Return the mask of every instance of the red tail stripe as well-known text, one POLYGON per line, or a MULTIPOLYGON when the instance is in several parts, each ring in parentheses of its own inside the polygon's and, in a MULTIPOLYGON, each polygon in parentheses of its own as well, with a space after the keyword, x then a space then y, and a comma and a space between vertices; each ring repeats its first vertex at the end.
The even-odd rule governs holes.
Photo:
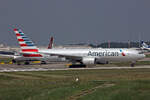
POLYGON ((21 39, 18 39, 19 42, 23 42, 25 40, 21 39))
POLYGON ((18 31, 18 29, 14 29, 14 31, 18 31))
POLYGON ((27 44, 20 44, 20 46, 27 46, 27 44))
POLYGON ((38 49, 22 49, 22 52, 38 52, 38 49))
POLYGON ((18 32, 16 35, 17 36, 21 36, 18 32))
POLYGON ((42 57, 42 55, 40 54, 23 54, 24 57, 42 57))

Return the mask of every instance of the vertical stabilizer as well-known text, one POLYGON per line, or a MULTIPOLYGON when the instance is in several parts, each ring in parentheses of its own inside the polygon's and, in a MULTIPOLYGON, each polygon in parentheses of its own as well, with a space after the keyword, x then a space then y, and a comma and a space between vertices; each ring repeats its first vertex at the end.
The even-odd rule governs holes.
POLYGON ((14 31, 16 35, 18 41, 21 48, 21 52, 25 54, 22 55, 25 57, 42 57, 42 55, 38 53, 38 49, 34 44, 24 33, 25 32, 23 32, 19 29, 14 29, 14 31))
POLYGON ((141 41, 141 45, 143 49, 144 48, 145 49, 150 47, 143 41, 141 41))
POLYGON ((54 40, 52 36, 50 39, 50 41, 48 47, 48 49, 52 49, 53 47, 53 40, 54 40))

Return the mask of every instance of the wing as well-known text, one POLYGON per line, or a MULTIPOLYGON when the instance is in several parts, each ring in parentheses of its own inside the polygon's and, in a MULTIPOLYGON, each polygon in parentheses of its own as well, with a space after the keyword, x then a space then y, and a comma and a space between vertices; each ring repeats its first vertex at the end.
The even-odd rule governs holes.
POLYGON ((39 53, 41 54, 53 56, 57 56, 61 58, 64 58, 71 61, 78 61, 82 60, 83 57, 81 56, 70 55, 62 54, 48 53, 39 53))

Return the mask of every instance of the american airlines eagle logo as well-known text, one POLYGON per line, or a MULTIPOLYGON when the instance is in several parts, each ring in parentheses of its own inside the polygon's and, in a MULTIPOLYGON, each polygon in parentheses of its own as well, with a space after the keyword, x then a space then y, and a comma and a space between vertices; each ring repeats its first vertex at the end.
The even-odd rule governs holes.
POLYGON ((125 54, 121 49, 120 51, 122 55, 123 56, 127 56, 125 54))

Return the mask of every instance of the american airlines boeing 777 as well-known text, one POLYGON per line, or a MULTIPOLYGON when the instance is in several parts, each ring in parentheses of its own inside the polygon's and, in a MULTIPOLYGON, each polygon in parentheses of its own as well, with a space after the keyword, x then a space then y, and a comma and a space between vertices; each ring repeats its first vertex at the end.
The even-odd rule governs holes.
POLYGON ((14 29, 16 35, 22 50, 21 53, 24 59, 27 58, 40 59, 42 58, 43 60, 45 56, 52 56, 50 57, 56 56, 60 58, 64 58, 69 61, 73 63, 74 64, 78 63, 86 65, 97 64, 97 63, 112 62, 126 62, 128 61, 135 62, 140 59, 142 59, 146 56, 141 52, 136 50, 130 49, 110 49, 100 48, 82 49, 54 49, 56 48, 50 49, 40 49, 35 46, 34 45, 28 38, 29 37, 25 36, 23 32, 18 29, 14 29))

